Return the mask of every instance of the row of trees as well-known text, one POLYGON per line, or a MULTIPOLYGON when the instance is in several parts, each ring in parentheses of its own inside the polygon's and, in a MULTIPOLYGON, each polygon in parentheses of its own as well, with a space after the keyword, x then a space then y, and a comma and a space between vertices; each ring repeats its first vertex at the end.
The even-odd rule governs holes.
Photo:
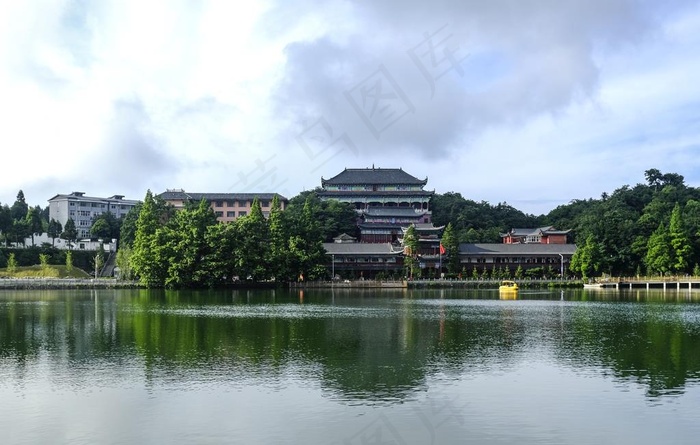
POLYGON ((578 248, 570 266, 571 270, 585 277, 595 276, 604 273, 615 275, 630 274, 684 274, 699 271, 696 266, 700 261, 700 189, 686 186, 683 176, 673 173, 664 174, 655 168, 645 171, 646 184, 638 184, 632 187, 626 185, 616 190, 610 195, 604 193, 599 199, 575 200, 568 204, 556 208, 542 220, 560 228, 572 228, 578 248))
POLYGON ((308 196, 301 205, 299 197, 290 201, 288 209, 283 212, 278 197, 273 198, 268 219, 263 215, 259 199, 255 199, 249 214, 230 223, 218 223, 211 207, 205 200, 176 212, 149 191, 142 205, 131 211, 135 214, 126 219, 135 220, 132 243, 130 239, 131 223, 126 221, 122 228, 122 249, 117 261, 119 268, 138 277, 145 286, 178 288, 215 286, 236 280, 264 281, 269 280, 281 281, 315 279, 324 276, 326 259, 322 243, 324 237, 323 224, 328 221, 321 213, 328 210, 308 196))

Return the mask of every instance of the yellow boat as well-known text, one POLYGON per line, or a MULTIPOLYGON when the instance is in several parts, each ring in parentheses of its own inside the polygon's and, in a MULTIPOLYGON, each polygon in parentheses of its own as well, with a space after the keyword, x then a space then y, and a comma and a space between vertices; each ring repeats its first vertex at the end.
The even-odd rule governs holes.
POLYGON ((518 284, 513 281, 507 280, 503 280, 499 288, 500 293, 501 292, 517 292, 518 290, 518 284))

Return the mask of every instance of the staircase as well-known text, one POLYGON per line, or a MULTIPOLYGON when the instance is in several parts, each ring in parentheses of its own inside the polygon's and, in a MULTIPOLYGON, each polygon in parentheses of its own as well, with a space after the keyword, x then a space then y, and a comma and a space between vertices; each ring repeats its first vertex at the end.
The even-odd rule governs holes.
POLYGON ((116 251, 112 251, 107 258, 104 265, 101 270, 99 276, 102 277, 112 277, 114 274, 114 269, 116 265, 116 251))

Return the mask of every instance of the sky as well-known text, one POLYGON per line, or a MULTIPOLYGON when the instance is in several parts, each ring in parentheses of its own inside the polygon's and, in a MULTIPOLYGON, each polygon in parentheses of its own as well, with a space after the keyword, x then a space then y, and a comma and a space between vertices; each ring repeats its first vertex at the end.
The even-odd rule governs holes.
POLYGON ((530 214, 543 214, 574 199, 596 198, 623 185, 644 182, 644 171, 651 168, 682 174, 691 186, 700 186, 700 7, 698 1, 594 0, 435 0, 388 0, 364 1, 268 0, 264 1, 128 0, 39 0, 28 2, 0 0, 0 203, 12 204, 20 188, 31 205, 43 205, 55 194, 82 191, 91 196, 125 195, 128 199, 143 199, 147 190, 183 189, 192 192, 276 192, 290 198, 347 168, 401 168, 419 178, 428 178, 427 189, 442 193, 453 191, 475 201, 505 202, 530 214))

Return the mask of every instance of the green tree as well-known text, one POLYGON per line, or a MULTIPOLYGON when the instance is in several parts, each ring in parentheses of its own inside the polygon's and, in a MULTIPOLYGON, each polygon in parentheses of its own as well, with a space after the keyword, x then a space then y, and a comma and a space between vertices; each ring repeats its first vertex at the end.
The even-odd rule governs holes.
POLYGON ((243 279, 251 278, 254 282, 269 278, 268 273, 268 269, 265 259, 269 258, 268 249, 268 231, 267 222, 262 213, 260 202, 256 196, 251 205, 251 210, 249 214, 236 220, 239 227, 240 235, 240 242, 237 269, 243 279))
POLYGON ((55 244, 55 239, 60 237, 61 233, 63 230, 61 223, 52 218, 48 225, 47 232, 48 236, 52 239, 52 246, 56 245, 55 244))
POLYGON ((13 222, 11 209, 6 205, 0 205, 0 233, 3 237, 5 241, 6 247, 10 237, 10 233, 12 230, 13 222))
POLYGON ((123 245, 119 247, 116 255, 115 264, 118 269, 118 280, 131 280, 134 278, 132 269, 131 268, 131 258, 132 250, 130 246, 126 245, 123 245))
POLYGON ((102 245, 100 245, 95 254, 93 258, 94 272, 94 277, 97 278, 100 276, 100 272, 105 261, 104 256, 104 250, 102 245))
POLYGON ((292 273, 289 266, 290 255, 288 241, 289 235, 283 214, 281 210, 281 204, 276 194, 273 199, 268 220, 269 232, 269 243, 268 256, 266 263, 269 265, 271 276, 278 280, 288 280, 292 278, 292 273))
POLYGON ((459 253, 459 244, 451 222, 449 222, 442 236, 441 244, 445 251, 445 262, 450 273, 458 273, 460 264, 459 253))
POLYGON ((673 248, 671 245, 668 233, 661 223, 657 229, 648 240, 647 247, 647 253, 645 259, 645 263, 648 269, 653 273, 666 274, 670 272, 673 266, 673 248))
POLYGON ((417 258, 419 251, 419 243, 417 234, 414 226, 412 223, 406 230, 403 237, 402 243, 404 250, 404 262, 407 268, 409 277, 413 278, 418 268, 418 262, 417 258))
POLYGON ((131 268, 139 278, 142 284, 147 287, 162 287, 165 283, 169 261, 166 253, 168 237, 167 227, 162 228, 160 219, 152 192, 148 190, 138 216, 131 258, 131 268))
POLYGON ((49 255, 44 253, 40 253, 42 254, 39 254, 40 265, 42 270, 47 270, 49 267, 48 261, 49 259, 49 255))
POLYGON ((9 275, 11 275, 15 273, 17 268, 17 263, 14 252, 12 252, 11 254, 10 252, 7 262, 7 271, 9 275))
POLYGON ((521 265, 518 265, 518 266, 515 271, 514 276, 517 279, 522 279, 524 275, 523 269, 521 265))
POLYGON ((110 239, 111 237, 112 229, 109 224, 105 219, 100 218, 95 220, 91 227, 90 232, 92 237, 96 238, 105 239, 110 239))
POLYGON ((593 235, 589 235, 584 246, 578 248, 571 259, 570 268, 573 272, 581 274, 584 279, 586 279, 596 274, 602 269, 603 263, 603 258, 602 247, 593 235))
POLYGON ((26 241, 26 238, 30 237, 32 234, 29 222, 25 219, 13 220, 13 226, 12 233, 14 237, 16 243, 25 245, 26 241))
POLYGON ((138 221, 140 212, 143 204, 139 202, 123 217, 121 227, 119 240, 120 246, 124 245, 133 246, 135 239, 137 223, 138 221))
POLYGON ((32 241, 32 246, 35 246, 34 239, 34 235, 40 236, 43 232, 43 225, 40 213, 34 208, 29 208, 28 212, 25 218, 26 222, 32 241))
POLYGON ((11 208, 11 213, 12 219, 16 221, 25 219, 27 215, 29 207, 25 200, 25 196, 22 190, 19 190, 15 201, 11 208))
POLYGON ((77 239, 78 232, 77 231, 74 220, 70 217, 66 222, 64 229, 60 236, 63 239, 69 244, 69 249, 72 249, 73 244, 77 239))
POLYGON ((100 238, 107 240, 116 239, 120 239, 120 234, 122 222, 122 219, 117 219, 113 213, 108 211, 94 217, 92 223, 90 232, 93 237, 100 238))
POLYGON ((66 271, 70 273, 71 272, 73 268, 73 264, 72 251, 69 250, 66 254, 65 261, 66 271))
POLYGON ((235 223, 214 224, 207 228, 206 239, 207 246, 206 253, 202 262, 203 274, 205 278, 205 285, 211 287, 228 282, 230 283, 234 277, 238 277, 237 265, 240 263, 238 258, 242 253, 240 249, 241 244, 240 240, 239 225, 235 223))
POLYGON ((691 258, 693 251, 690 239, 683 218, 680 206, 677 202, 672 211, 669 228, 669 234, 670 244, 673 250, 673 260, 672 269, 676 272, 680 273, 687 272, 690 266, 691 258))
POLYGON ((202 263, 209 255, 209 246, 206 235, 209 227, 217 224, 216 216, 207 201, 201 200, 197 207, 186 209, 178 212, 170 225, 173 229, 167 228, 166 243, 167 252, 169 252, 167 275, 164 283, 166 287, 182 288, 193 287, 201 287, 210 283, 211 281, 207 274, 207 267, 202 263))

